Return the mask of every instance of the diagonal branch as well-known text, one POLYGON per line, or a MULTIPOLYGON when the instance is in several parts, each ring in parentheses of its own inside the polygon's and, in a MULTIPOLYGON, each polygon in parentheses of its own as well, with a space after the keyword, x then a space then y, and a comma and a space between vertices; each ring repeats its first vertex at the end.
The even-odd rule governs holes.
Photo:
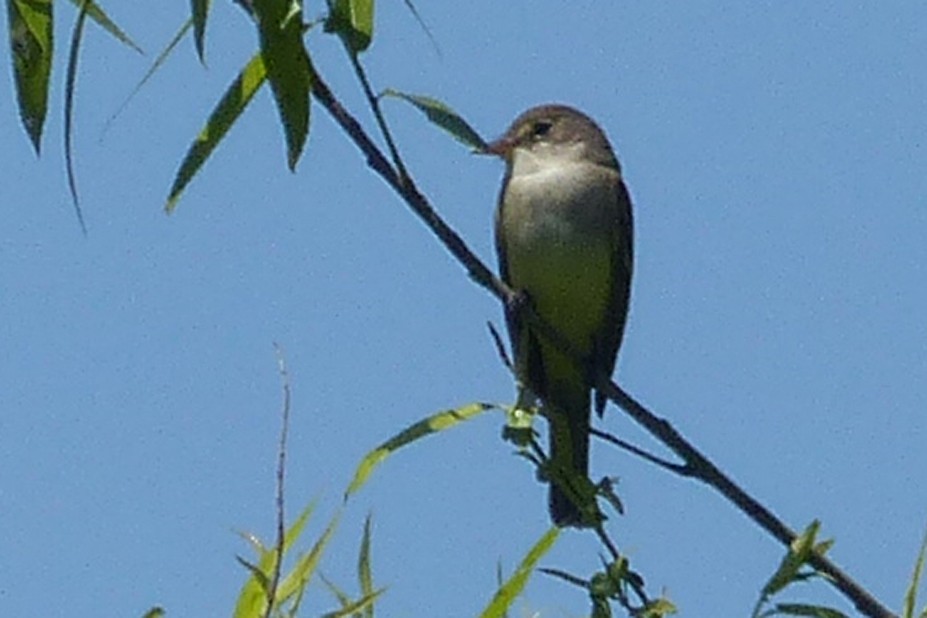
MULTIPOLYGON (((688 469, 686 475, 699 480, 716 489, 733 503, 745 514, 787 547, 797 538, 797 534, 767 508, 742 489, 688 441, 666 420, 656 416, 615 384, 605 374, 599 374, 597 388, 651 434, 684 460, 688 469)), ((868 592, 826 557, 814 553, 810 561, 814 568, 828 575, 830 582, 855 604, 856 609, 865 615, 876 618, 893 618, 893 614, 868 592)))
POLYGON ((315 68, 312 93, 366 156, 367 164, 393 188, 413 211, 438 237, 444 245, 466 268, 470 277, 480 285, 490 291, 498 298, 506 302, 514 302, 515 293, 491 272, 467 246, 460 236, 442 220, 419 190, 410 177, 403 179, 369 137, 359 123, 340 103, 334 96, 315 68))
MULTIPOLYGON (((372 141, 358 122, 337 100, 318 72, 314 69, 313 94, 365 156, 368 166, 393 188, 411 209, 429 228, 465 268, 472 279, 506 304, 516 302, 517 294, 495 276, 466 245, 459 235, 444 222, 421 193, 410 176, 401 176, 372 141)), ((738 486, 673 428, 671 424, 649 411, 602 374, 596 377, 596 387, 640 425, 684 460, 691 471, 688 475, 698 479, 716 489, 749 517, 787 547, 797 538, 795 533, 770 511, 738 486)), ((814 567, 829 576, 829 581, 852 602, 861 613, 872 618, 895 618, 890 611, 825 556, 815 555, 810 562, 814 567)), ((579 358, 576 352, 563 337, 529 310, 524 317, 558 348, 579 358)))

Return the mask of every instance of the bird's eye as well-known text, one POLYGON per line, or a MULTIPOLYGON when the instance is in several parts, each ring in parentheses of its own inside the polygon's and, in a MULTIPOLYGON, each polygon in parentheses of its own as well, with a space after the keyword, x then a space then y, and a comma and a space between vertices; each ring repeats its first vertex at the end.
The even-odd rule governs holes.
POLYGON ((552 123, 549 121, 538 121, 533 124, 532 129, 532 137, 537 138, 543 137, 547 135, 550 131, 552 127, 552 123))

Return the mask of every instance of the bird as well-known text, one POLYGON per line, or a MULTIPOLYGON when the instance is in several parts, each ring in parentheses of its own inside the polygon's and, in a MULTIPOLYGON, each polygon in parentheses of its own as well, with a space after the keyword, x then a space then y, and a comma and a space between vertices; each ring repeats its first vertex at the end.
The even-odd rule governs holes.
MULTIPOLYGON (((495 241, 501 278, 550 327, 562 337, 579 357, 569 355, 530 325, 518 303, 506 303, 506 320, 515 362, 516 376, 532 401, 539 399, 549 427, 549 514, 557 527, 587 527, 595 525, 575 487, 571 489, 563 479, 588 478, 592 393, 598 373, 613 374, 628 315, 633 265, 633 224, 631 200, 622 176, 621 166, 604 132, 591 117, 572 107, 560 104, 547 104, 531 108, 518 116, 500 138, 486 145, 485 152, 504 159, 506 169, 495 215, 495 241)), ((605 395, 595 392, 595 409, 601 416, 606 402, 605 395)))

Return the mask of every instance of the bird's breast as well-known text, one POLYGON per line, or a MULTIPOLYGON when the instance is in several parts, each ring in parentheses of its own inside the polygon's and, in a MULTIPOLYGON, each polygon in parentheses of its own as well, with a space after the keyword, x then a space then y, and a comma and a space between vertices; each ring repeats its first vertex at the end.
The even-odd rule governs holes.
POLYGON ((550 323, 559 325, 564 334, 584 349, 592 345, 591 339, 601 327, 613 290, 615 243, 619 241, 618 189, 619 177, 614 170, 591 164, 571 164, 511 176, 503 193, 503 203, 499 214, 509 280, 513 287, 527 292, 538 310, 550 323))
POLYGON ((620 223, 618 199, 619 175, 615 170, 587 163, 571 163, 542 167, 529 173, 512 173, 502 194, 503 203, 500 214, 507 238, 507 243, 530 244, 539 243, 549 250, 557 245, 584 245, 603 237, 614 237, 620 223))

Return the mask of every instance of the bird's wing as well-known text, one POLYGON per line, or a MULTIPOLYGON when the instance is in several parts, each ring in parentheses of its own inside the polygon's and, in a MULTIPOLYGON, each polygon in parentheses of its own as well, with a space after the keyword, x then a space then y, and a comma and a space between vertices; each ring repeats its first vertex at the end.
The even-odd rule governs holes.
MULTIPOLYGON (((594 370, 604 370, 609 377, 614 369, 618 350, 621 344, 628 313, 633 265, 633 220, 630 196, 623 181, 619 177, 616 189, 616 237, 613 243, 611 291, 604 328, 595 342, 594 370)), ((604 394, 596 392, 596 410, 600 415, 604 409, 606 401, 604 394)))
MULTIPOLYGON (((543 364, 540 353, 540 347, 536 336, 525 324, 519 306, 505 306, 506 321, 517 378, 532 391, 533 395, 543 395, 546 391, 543 364)), ((499 205, 495 214, 495 242, 501 279, 518 294, 524 295, 524 290, 516 289, 511 281, 507 256, 507 241, 501 220, 503 216, 504 194, 508 182, 506 178, 499 196, 499 205)), ((523 300, 530 302, 529 297, 523 296, 523 300)))

